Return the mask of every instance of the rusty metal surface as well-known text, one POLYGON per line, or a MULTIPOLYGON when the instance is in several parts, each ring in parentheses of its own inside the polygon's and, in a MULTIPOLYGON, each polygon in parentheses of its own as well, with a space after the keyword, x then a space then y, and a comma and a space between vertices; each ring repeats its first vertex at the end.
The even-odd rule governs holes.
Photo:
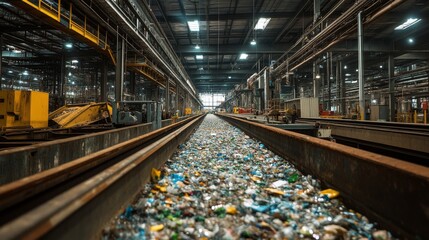
POLYGON ((429 137, 426 135, 407 132, 394 132, 368 128, 358 127, 349 127, 334 125, 330 125, 332 130, 332 135, 340 136, 345 137, 377 143, 400 148, 408 149, 425 153, 429 155, 429 148, 427 147, 429 143, 429 137), (408 139, 405 142, 404 139, 408 139))
MULTIPOLYGON (((63 139, 35 144, 30 146, 20 147, 12 149, 7 149, 0 152, 0 185, 8 183, 61 165, 70 161, 84 156, 109 147, 119 143, 144 134, 154 130, 152 128, 152 123, 148 123, 95 133, 63 139)), ((165 120, 162 126, 167 125, 172 121, 165 120)), ((177 121, 182 121, 189 118, 182 118, 177 121)))
MULTIPOLYGON (((135 148, 140 146, 144 143, 148 142, 181 126, 188 121, 182 121, 137 137, 93 153, 64 164, 10 183, 0 186, 0 211, 25 200, 45 190, 62 183, 74 177, 83 172, 102 164, 107 161, 119 155, 127 152, 135 148)), ((192 118, 187 119, 191 120, 192 118)))
POLYGON ((287 159, 304 172, 312 175, 321 180, 327 185, 339 190, 347 204, 380 223, 400 236, 407 238, 422 238, 429 236, 429 229, 427 225, 429 221, 429 168, 369 152, 296 133, 279 129, 229 116, 219 115, 224 119, 243 130, 248 134, 260 140, 276 153, 287 159))
POLYGON ((158 140, 81 184, 70 189, 4 226, 0 227, 0 235, 4 239, 17 239, 28 238, 33 239, 42 237, 46 239, 87 239, 94 238, 117 211, 119 207, 131 201, 141 188, 149 179, 151 169, 161 167, 172 153, 176 151, 177 146, 186 140, 202 120, 203 116, 200 116, 174 132, 158 140))
POLYGON ((419 152, 423 154, 429 154, 429 148, 427 147, 429 143, 429 127, 421 124, 409 124, 384 122, 362 121, 327 119, 304 119, 304 121, 308 121, 317 122, 325 126, 329 126, 332 130, 332 135, 358 140, 375 143, 398 148, 419 152))

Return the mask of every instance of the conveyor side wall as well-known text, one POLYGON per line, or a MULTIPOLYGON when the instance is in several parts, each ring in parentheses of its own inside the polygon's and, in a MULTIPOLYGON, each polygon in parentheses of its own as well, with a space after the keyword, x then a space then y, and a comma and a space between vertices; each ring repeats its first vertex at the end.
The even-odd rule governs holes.
POLYGON ((287 159, 295 165, 302 171, 319 179, 327 185, 339 191, 346 203, 371 218, 375 219, 384 226, 406 239, 423 239, 429 235, 429 229, 426 225, 429 221, 429 168, 339 144, 288 131, 283 130, 231 117, 219 115, 229 122, 238 127, 251 136, 257 138, 269 147, 272 151, 287 159))

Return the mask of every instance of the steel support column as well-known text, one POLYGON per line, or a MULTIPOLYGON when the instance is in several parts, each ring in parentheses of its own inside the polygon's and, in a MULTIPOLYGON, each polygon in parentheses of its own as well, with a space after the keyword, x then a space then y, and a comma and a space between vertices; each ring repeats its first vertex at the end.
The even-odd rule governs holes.
POLYGON ((166 87, 165 94, 166 94, 165 99, 165 110, 166 114, 169 114, 170 110, 170 89, 169 91, 170 85, 170 80, 168 77, 166 81, 166 85, 165 89, 166 87))
POLYGON ((388 60, 388 66, 389 86, 389 119, 391 122, 395 121, 395 91, 394 68, 394 59, 392 55, 389 55, 388 60))
POLYGON ((100 77, 100 86, 101 84, 100 91, 100 101, 103 102, 107 101, 107 94, 106 90, 107 84, 107 62, 105 58, 103 57, 101 62, 100 71, 101 72, 100 77))
POLYGON ((324 73, 322 76, 321 72, 320 67, 319 65, 315 66, 317 67, 320 78, 319 78, 321 81, 321 98, 322 106, 322 110, 323 110, 327 109, 325 107, 325 79, 326 77, 324 73))
POLYGON ((175 108, 176 114, 179 110, 179 83, 177 79, 176 81, 176 88, 175 103, 175 108))
POLYGON ((269 74, 268 69, 269 68, 265 69, 263 73, 264 83, 264 108, 266 108, 262 110, 264 110, 268 109, 270 97, 270 93, 269 74))
POLYGON ((364 87, 364 54, 363 43, 364 45, 363 38, 363 31, 362 16, 362 12, 361 10, 358 14, 357 18, 358 26, 358 70, 359 92, 359 115, 360 113, 359 119, 364 121, 365 117, 365 108, 364 87))
POLYGON ((331 109, 331 84, 332 64, 330 56, 330 55, 329 51, 326 55, 327 55, 327 60, 326 58, 327 64, 326 63, 327 68, 326 72, 327 88, 327 110, 330 111, 331 109))
POLYGON ((117 54, 116 72, 115 91, 115 100, 118 101, 123 101, 123 90, 125 62, 125 40, 121 38, 118 38, 117 47, 117 51, 116 56, 117 54))
POLYGON ((314 15, 313 22, 316 22, 320 15, 320 0, 314 0, 314 15))
POLYGON ((316 70, 316 66, 317 66, 315 62, 313 62, 313 97, 319 97, 319 91, 318 86, 319 82, 318 82, 316 77, 317 73, 316 70))
POLYGON ((58 95, 59 95, 61 99, 65 99, 65 77, 66 79, 65 66, 66 62, 65 61, 65 54, 61 55, 61 60, 60 65, 61 63, 60 70, 60 79, 58 89, 58 95))
POLYGON ((340 61, 337 60, 336 63, 335 83, 336 87, 336 103, 337 113, 344 114, 342 111, 341 104, 342 99, 341 94, 341 89, 340 72, 340 61))
POLYGON ((346 89, 345 78, 343 72, 343 63, 341 60, 339 63, 339 73, 341 89, 340 92, 341 92, 340 97, 341 95, 341 108, 342 114, 347 114, 346 99, 346 89))

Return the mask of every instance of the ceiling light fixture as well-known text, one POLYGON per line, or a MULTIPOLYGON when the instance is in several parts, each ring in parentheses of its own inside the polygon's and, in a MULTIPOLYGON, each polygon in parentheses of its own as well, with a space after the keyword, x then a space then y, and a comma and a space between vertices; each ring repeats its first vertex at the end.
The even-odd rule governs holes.
POLYGON ((256 42, 254 38, 250 43, 250 44, 254 46, 255 44, 256 46, 256 42))
POLYGON ((27 76, 28 75, 29 75, 28 71, 26 69, 23 73, 23 75, 27 76))
POLYGON ((257 23, 254 29, 257 30, 264 30, 270 21, 271 18, 260 18, 257 23))
POLYGON ((228 79, 231 79, 233 77, 229 76, 228 75, 228 79))
POLYGON ((197 44, 195 47, 195 49, 199 50, 200 48, 201 47, 197 44))
POLYGON ((73 64, 78 63, 78 60, 72 60, 71 63, 73 64))
POLYGON ((239 59, 242 60, 243 60, 247 59, 248 55, 249 54, 243 53, 241 54, 239 59))
POLYGON ((196 59, 201 60, 203 59, 203 55, 196 55, 196 59))
POLYGON ((415 18, 410 18, 408 19, 403 23, 395 28, 395 30, 404 30, 421 21, 421 19, 415 18))
POLYGON ((414 41, 414 39, 413 38, 409 38, 408 41, 409 43, 413 43, 414 41))
POLYGON ((67 43, 66 42, 65 47, 70 49, 71 47, 72 49, 73 45, 72 43, 67 43))
POLYGON ((188 24, 190 31, 199 31, 199 21, 197 20, 193 20, 195 21, 188 21, 188 24))
POLYGON ((321 77, 318 73, 316 76, 316 79, 320 79, 321 77))

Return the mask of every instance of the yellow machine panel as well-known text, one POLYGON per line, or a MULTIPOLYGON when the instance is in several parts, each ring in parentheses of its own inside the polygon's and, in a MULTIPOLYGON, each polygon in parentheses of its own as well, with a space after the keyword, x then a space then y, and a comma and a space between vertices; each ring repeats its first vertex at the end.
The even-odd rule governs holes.
POLYGON ((106 102, 102 102, 100 103, 91 103, 73 104, 69 104, 62 107, 54 111, 49 114, 49 119, 56 123, 59 127, 64 128, 80 126, 88 125, 95 122, 105 119, 110 118, 112 114, 112 107, 106 102))
POLYGON ((43 128, 48 127, 48 119, 49 97, 49 93, 31 91, 9 90, 0 90, 0 127, 22 127, 43 128))
POLYGON ((236 114, 240 113, 239 112, 239 108, 238 107, 234 107, 233 109, 233 113, 236 114))
POLYGON ((185 108, 185 115, 188 115, 192 114, 192 109, 190 108, 185 108))

